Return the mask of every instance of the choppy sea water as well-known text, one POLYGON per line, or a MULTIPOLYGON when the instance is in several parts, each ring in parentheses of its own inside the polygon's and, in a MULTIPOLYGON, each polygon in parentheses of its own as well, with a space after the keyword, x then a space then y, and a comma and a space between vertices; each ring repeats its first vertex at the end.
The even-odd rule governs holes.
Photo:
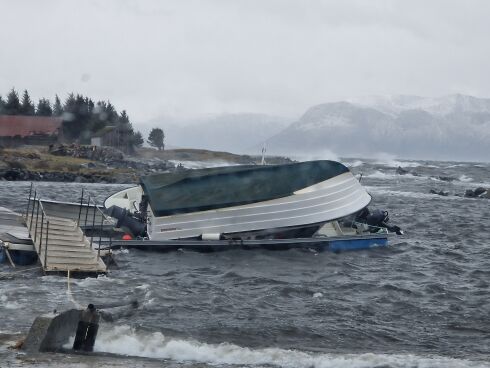
MULTIPOLYGON (((143 306, 134 316, 101 325, 95 351, 158 359, 66 356, 54 353, 48 360, 32 362, 0 345, 0 366, 69 366, 270 367, 490 367, 490 199, 461 198, 465 190, 482 186, 490 188, 490 164, 414 161, 375 161, 345 160, 355 174, 363 174, 362 183, 374 197, 371 207, 389 210, 391 221, 405 229, 405 236, 393 238, 388 248, 335 254, 330 252, 298 251, 237 250, 213 253, 178 252, 168 253, 151 253, 134 250, 119 251, 116 256, 119 267, 103 277, 72 281, 71 288, 73 298, 81 304, 101 304, 138 298, 143 306), (416 173, 402 176, 394 174, 397 165, 416 173), (447 197, 429 194, 430 189, 450 191, 447 197), (439 176, 454 177, 452 182, 440 181, 439 176)), ((36 316, 54 309, 61 310, 74 306, 68 297, 66 279, 58 276, 43 276, 35 269, 15 273, 5 264, 0 266, 0 273, 10 277, 0 278, 0 336, 26 332, 36 316)), ((29 183, 0 182, 0 205, 22 212, 29 183)), ((39 183, 46 197, 73 201, 79 194, 82 184, 39 183)), ((83 185, 101 200, 123 185, 83 185)))

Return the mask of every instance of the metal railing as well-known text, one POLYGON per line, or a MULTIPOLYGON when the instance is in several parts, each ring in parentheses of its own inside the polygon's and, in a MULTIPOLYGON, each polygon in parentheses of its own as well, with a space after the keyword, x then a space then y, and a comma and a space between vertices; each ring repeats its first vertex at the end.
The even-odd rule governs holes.
MULTIPOLYGON (((39 257, 41 257, 42 246, 44 246, 44 267, 47 267, 47 261, 50 219, 45 210, 43 204, 38 188, 31 181, 25 214, 25 219, 35 247, 38 252, 39 257)), ((96 203, 92 194, 82 188, 79 207, 78 218, 76 222, 82 233, 82 237, 87 238, 80 226, 91 227, 90 242, 90 248, 93 250, 94 234, 97 227, 99 230, 99 245, 97 251, 97 262, 100 258, 102 234, 104 230, 104 223, 111 223, 113 222, 100 208, 96 203), (95 219, 99 213, 100 222, 95 219), (83 213, 82 209, 85 209, 85 213, 83 213)), ((112 245, 112 231, 110 237, 110 242, 112 245)))
MULTIPOLYGON (((90 248, 93 249, 93 244, 94 234, 96 227, 96 213, 98 213, 100 218, 100 222, 98 222, 97 227, 99 227, 99 239, 97 253, 97 260, 100 260, 100 255, 102 236, 104 229, 104 222, 108 223, 112 223, 108 216, 102 211, 95 201, 93 195, 82 187, 82 191, 80 199, 79 211, 77 223, 80 227, 83 221, 83 225, 86 229, 87 225, 91 225, 90 248), (85 215, 83 220, 82 212, 83 207, 85 210, 85 215), (84 195, 87 194, 86 202, 84 204, 84 195), (91 219, 89 214, 91 211, 91 219)), ((112 230, 110 233, 110 243, 112 243, 112 230)))
POLYGON ((38 254, 41 258, 41 250, 44 240, 44 267, 48 266, 47 265, 48 244, 49 236, 49 226, 50 222, 43 205, 37 189, 31 182, 27 204, 26 212, 25 214, 26 224, 29 228, 29 232, 32 238, 32 229, 34 225, 34 234, 33 239, 34 247, 38 246, 38 254), (39 224, 39 217, 41 214, 41 221, 39 224), (38 227, 40 228, 39 235, 38 234, 38 227))

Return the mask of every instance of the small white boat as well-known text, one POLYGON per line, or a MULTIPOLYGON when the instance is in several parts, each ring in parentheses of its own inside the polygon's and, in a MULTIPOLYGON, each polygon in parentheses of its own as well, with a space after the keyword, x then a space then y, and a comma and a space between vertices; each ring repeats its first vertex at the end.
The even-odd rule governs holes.
POLYGON ((347 168, 338 162, 322 160, 281 165, 261 166, 239 166, 180 171, 149 176, 141 178, 141 185, 118 192, 107 198, 104 204, 106 208, 115 206, 137 215, 132 217, 132 221, 136 217, 146 224, 145 235, 152 240, 197 239, 210 240, 227 239, 252 239, 305 238, 310 237, 324 224, 358 212, 370 203, 371 197, 347 168))

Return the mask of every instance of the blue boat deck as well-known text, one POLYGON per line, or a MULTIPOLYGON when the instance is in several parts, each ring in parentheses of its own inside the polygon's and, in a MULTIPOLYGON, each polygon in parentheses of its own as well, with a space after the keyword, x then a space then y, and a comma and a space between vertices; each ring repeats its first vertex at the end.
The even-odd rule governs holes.
POLYGON ((226 239, 224 240, 189 240, 185 239, 157 241, 151 240, 102 240, 101 247, 108 249, 131 248, 144 250, 165 252, 179 250, 189 250, 205 252, 209 252, 236 249, 260 249, 277 250, 300 249, 313 249, 319 251, 329 251, 336 252, 367 249, 379 247, 387 246, 389 234, 384 233, 382 234, 366 234, 349 236, 329 237, 322 237, 283 239, 267 239, 245 240, 226 239))

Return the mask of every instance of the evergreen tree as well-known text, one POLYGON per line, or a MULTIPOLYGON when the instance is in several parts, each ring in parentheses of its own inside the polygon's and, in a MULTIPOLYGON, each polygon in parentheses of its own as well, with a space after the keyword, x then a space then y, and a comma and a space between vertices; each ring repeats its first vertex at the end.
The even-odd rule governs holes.
POLYGON ((5 102, 0 94, 0 115, 3 115, 5 112, 5 102))
POLYGON ((93 101, 79 94, 75 96, 72 92, 66 99, 63 108, 63 130, 66 138, 73 140, 77 140, 81 143, 88 143, 90 142, 93 119, 93 114, 94 106, 93 101))
POLYGON ((150 133, 147 141, 151 146, 155 147, 159 150, 163 150, 164 148, 164 140, 165 136, 163 130, 159 128, 153 128, 150 133))
POLYGON ((32 102, 27 90, 24 90, 20 111, 22 115, 35 115, 35 108, 33 103, 32 102))
POLYGON ((133 145, 136 147, 142 147, 143 143, 144 145, 144 140, 142 135, 139 131, 135 133, 133 137, 133 145))
POLYGON ((117 127, 119 146, 119 148, 128 153, 134 152, 134 130, 127 114, 124 109, 118 117, 117 127))
POLYGON ((59 98, 57 94, 55 97, 55 102, 52 109, 53 111, 53 115, 56 116, 60 116, 63 114, 63 110, 60 99, 59 98))
POLYGON ((41 98, 38 103, 36 113, 36 115, 41 116, 52 116, 53 113, 50 101, 44 98, 41 98))
POLYGON ((20 100, 19 99, 18 94, 13 87, 7 96, 7 100, 5 104, 5 114, 8 115, 19 115, 21 110, 20 100))

